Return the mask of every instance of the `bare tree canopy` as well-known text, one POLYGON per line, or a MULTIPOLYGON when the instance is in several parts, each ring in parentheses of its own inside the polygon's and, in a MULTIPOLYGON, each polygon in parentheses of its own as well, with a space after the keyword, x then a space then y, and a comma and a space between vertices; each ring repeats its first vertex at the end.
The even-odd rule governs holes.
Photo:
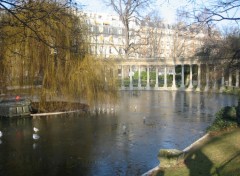
POLYGON ((187 8, 183 7, 177 11, 181 16, 185 16, 187 17, 195 20, 195 22, 201 23, 205 23, 209 25, 213 23, 230 21, 234 22, 238 25, 239 25, 240 15, 239 10, 240 12, 240 1, 238 0, 212 0, 208 1, 206 0, 202 1, 196 0, 190 0, 189 2, 191 5, 192 9, 187 8))
MULTIPOLYGON (((110 0, 106 1, 106 4, 112 7, 114 11, 118 14, 121 21, 123 23, 124 29, 125 47, 124 45, 125 56, 127 59, 132 50, 134 50, 135 44, 134 42, 131 42, 131 34, 130 36, 131 31, 130 27, 131 23, 133 24, 139 22, 139 20, 147 11, 147 10, 154 1, 155 0, 110 0)), ((138 30, 136 29, 135 28, 136 31, 135 32, 138 30)))
POLYGON ((240 1, 238 0, 219 0, 217 1, 210 1, 208 5, 209 6, 202 6, 198 9, 196 9, 195 14, 195 16, 199 22, 207 22, 205 23, 221 21, 225 20, 229 20, 238 22, 240 19, 240 15, 239 11, 240 5, 240 1))
POLYGON ((185 18, 189 18, 193 20, 192 23, 196 23, 202 26, 206 26, 208 28, 209 36, 205 41, 201 51, 202 55, 210 57, 213 59, 220 59, 224 60, 224 65, 233 70, 240 69, 239 65, 240 63, 240 53, 239 38, 240 34, 239 30, 240 14, 240 0, 216 0, 204 1, 192 0, 188 2, 194 7, 190 11, 183 8, 178 11, 179 15, 185 16, 185 18), (231 23, 231 29, 228 25, 228 32, 219 29, 220 26, 218 25, 219 21, 222 24, 229 24, 229 22, 235 22, 236 25, 232 25, 235 23, 231 23), (217 38, 211 33, 217 30, 223 34, 217 38))

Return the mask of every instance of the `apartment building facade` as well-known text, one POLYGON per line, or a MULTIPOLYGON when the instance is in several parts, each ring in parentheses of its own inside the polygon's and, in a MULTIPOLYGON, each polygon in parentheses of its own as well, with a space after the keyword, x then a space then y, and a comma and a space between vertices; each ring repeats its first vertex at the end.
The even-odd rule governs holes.
MULTIPOLYGON (((152 21, 148 19, 142 20, 140 21, 135 18, 130 22, 129 29, 130 43, 135 45, 134 46, 128 58, 135 59, 141 58, 148 59, 173 59, 182 58, 193 57, 196 51, 202 46, 205 35, 197 26, 190 26, 188 27, 182 23, 174 25, 170 25, 163 21, 152 21)), ((84 12, 89 29, 90 39, 89 38, 90 46, 90 53, 97 56, 105 58, 124 58, 126 43, 126 39, 125 37, 126 31, 119 16, 101 13, 84 12)))

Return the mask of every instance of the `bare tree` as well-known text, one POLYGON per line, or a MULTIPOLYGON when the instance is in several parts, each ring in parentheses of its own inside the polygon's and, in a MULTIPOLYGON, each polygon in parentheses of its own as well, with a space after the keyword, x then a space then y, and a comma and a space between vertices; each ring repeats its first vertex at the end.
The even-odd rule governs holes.
MULTIPOLYGON (((240 1, 238 0, 228 0, 230 1, 222 0, 212 0, 205 4, 197 4, 197 1, 194 0, 190 2, 193 3, 195 7, 193 11, 191 12, 185 12, 186 17, 191 17, 196 21, 193 21, 199 24, 205 24, 208 26, 208 30, 211 32, 210 34, 214 33, 214 29, 219 22, 235 22, 235 37, 239 37, 239 29, 240 15, 239 11, 240 5, 240 1)), ((234 47, 234 53, 232 49, 227 54, 232 53, 232 59, 229 59, 229 67, 233 67, 237 69, 240 68, 235 66, 238 65, 240 61, 239 52, 240 54, 239 48, 234 47)), ((227 52, 227 45, 224 51, 227 52)), ((232 27, 234 23, 231 23, 232 27)), ((227 35, 229 34, 225 34, 225 36, 227 35)), ((230 36, 232 35, 231 33, 230 36)))
POLYGON ((163 37, 163 32, 164 26, 163 21, 159 14, 155 11, 153 11, 145 17, 142 21, 141 26, 142 30, 140 31, 141 35, 140 34, 141 38, 140 47, 139 46, 138 53, 142 56, 148 58, 154 58, 156 59, 161 57, 162 46, 161 44, 163 37))
POLYGON ((107 0, 106 4, 112 7, 114 11, 118 14, 120 19, 123 24, 124 28, 124 37, 125 41, 124 44, 125 58, 127 59, 131 53, 135 50, 136 44, 134 41, 133 37, 136 37, 136 32, 140 29, 138 29, 133 25, 140 24, 140 19, 146 11, 149 6, 153 3, 153 0, 107 0))
MULTIPOLYGON (((202 22, 209 23, 222 21, 227 20, 234 21, 237 23, 238 23, 240 19, 240 15, 238 11, 238 10, 240 6, 240 2, 237 0, 228 0, 230 1, 222 0, 218 0, 216 1, 211 1, 208 3, 204 3, 207 5, 202 4, 194 10, 194 15, 197 20, 197 21, 202 22)), ((197 5, 196 3, 195 7, 197 5)))

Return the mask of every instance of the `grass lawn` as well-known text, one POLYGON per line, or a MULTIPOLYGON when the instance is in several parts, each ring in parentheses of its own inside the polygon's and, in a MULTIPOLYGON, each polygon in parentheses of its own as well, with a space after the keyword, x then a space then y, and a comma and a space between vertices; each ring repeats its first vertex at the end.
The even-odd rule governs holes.
POLYGON ((185 162, 180 163, 176 166, 169 168, 162 168, 153 174, 155 176, 240 176, 240 128, 230 130, 217 135, 212 135, 205 141, 196 149, 192 149, 186 156, 185 162))

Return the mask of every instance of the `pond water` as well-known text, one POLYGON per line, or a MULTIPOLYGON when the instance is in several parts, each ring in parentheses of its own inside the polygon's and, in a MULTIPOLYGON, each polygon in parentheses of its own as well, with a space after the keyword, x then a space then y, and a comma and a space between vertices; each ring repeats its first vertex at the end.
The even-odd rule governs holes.
POLYGON ((237 104, 237 98, 231 95, 184 92, 158 91, 148 91, 132 92, 124 91, 120 93, 120 99, 113 111, 99 115, 82 115, 76 114, 44 117, 31 119, 23 119, 7 121, 0 121, 0 130, 3 134, 0 140, 0 174, 5 176, 30 175, 38 176, 42 175, 55 176, 77 175, 90 176, 95 175, 100 176, 127 175, 131 176, 136 175, 140 175, 151 169, 159 164, 157 157, 159 149, 164 148, 170 148, 183 149, 199 138, 204 135, 206 127, 210 125, 214 118, 214 114, 218 111, 220 107, 237 104), (34 132, 33 127, 39 128, 39 132, 34 132))

